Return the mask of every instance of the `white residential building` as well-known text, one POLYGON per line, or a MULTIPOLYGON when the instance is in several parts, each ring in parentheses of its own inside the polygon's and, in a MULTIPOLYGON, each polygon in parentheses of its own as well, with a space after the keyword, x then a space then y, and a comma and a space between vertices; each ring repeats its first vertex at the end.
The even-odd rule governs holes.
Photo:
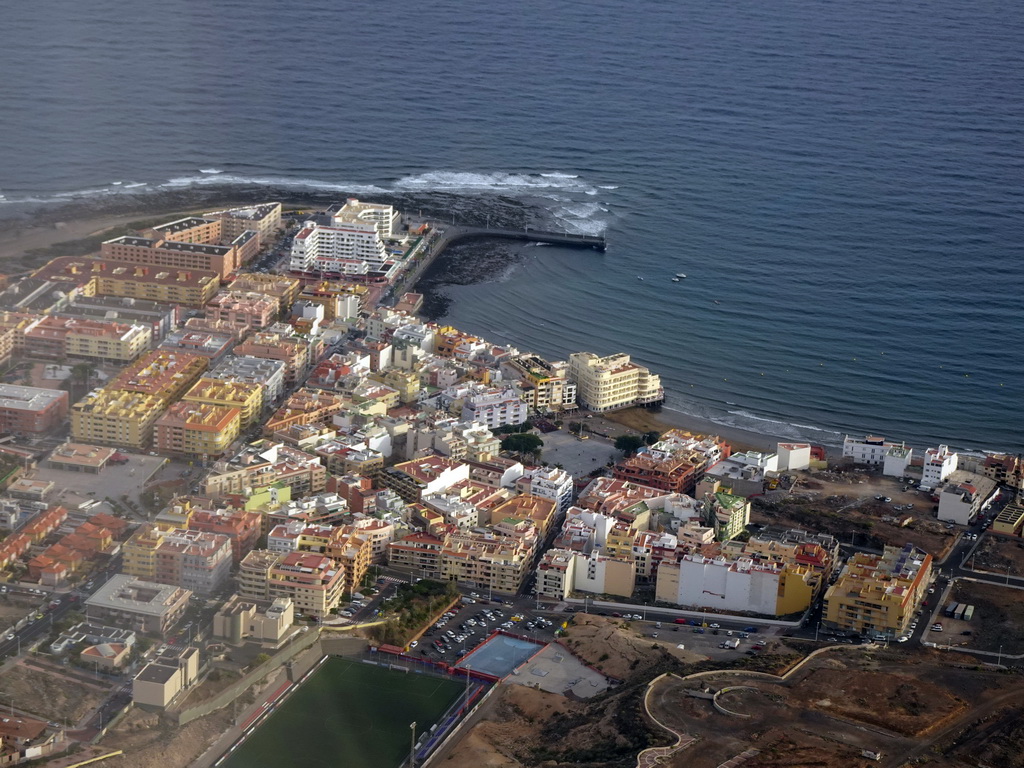
POLYGON ((883 475, 893 477, 903 477, 906 473, 907 468, 911 463, 913 452, 912 448, 901 446, 903 445, 896 445, 889 448, 883 459, 883 475))
POLYGON ((516 487, 519 492, 550 499, 557 501, 559 513, 568 510, 572 503, 573 489, 573 476, 564 470, 555 467, 529 468, 516 483, 516 487))
POLYGON ((354 221, 341 226, 323 226, 309 221, 296 236, 292 246, 290 267, 293 271, 334 273, 351 275, 383 270, 386 259, 386 250, 375 222, 354 221))
POLYGON ((720 557, 714 559, 694 554, 684 556, 677 564, 665 562, 659 567, 656 594, 658 599, 684 606, 731 612, 750 612, 767 615, 776 615, 779 595, 779 582, 783 569, 776 564, 758 565, 749 558, 728 559, 720 557))
POLYGON ((811 447, 809 443, 777 443, 778 467, 778 471, 783 472, 809 469, 811 452, 811 447))
POLYGON ((250 383, 260 383, 264 388, 263 401, 265 405, 276 403, 283 393, 286 364, 279 360, 243 356, 229 355, 214 369, 205 375, 209 378, 250 383))
POLYGON ((948 476, 947 483, 939 495, 939 506, 937 516, 938 521, 967 526, 974 522, 997 486, 994 480, 978 475, 956 470, 948 476))
POLYGON ((394 235, 394 224, 398 217, 398 212, 390 205, 363 202, 354 198, 349 198, 341 208, 332 214, 332 222, 334 226, 342 226, 356 222, 371 222, 375 225, 379 234, 382 239, 391 239, 394 235))
POLYGON ((463 400, 461 416, 461 421, 480 422, 492 430, 501 426, 519 424, 527 420, 528 406, 519 396, 513 387, 473 387, 463 400))
POLYGON ((941 445, 937 448, 930 448, 925 451, 922 468, 922 478, 921 485, 930 488, 937 488, 958 466, 958 454, 950 451, 947 445, 941 445))
POLYGON ((856 438, 846 435, 844 439, 843 450, 843 457, 852 459, 853 463, 880 466, 884 464, 886 455, 891 448, 906 448, 905 443, 887 442, 884 437, 870 435, 863 438, 856 438))

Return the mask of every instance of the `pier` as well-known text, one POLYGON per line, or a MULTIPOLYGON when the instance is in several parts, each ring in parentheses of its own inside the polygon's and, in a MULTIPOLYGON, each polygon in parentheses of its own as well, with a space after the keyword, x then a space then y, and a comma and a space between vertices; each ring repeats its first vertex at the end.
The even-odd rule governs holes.
POLYGON ((438 223, 438 228, 443 230, 446 244, 469 239, 507 239, 575 247, 590 248, 603 252, 607 249, 604 236, 585 235, 541 230, 525 227, 521 229, 500 229, 496 228, 456 226, 438 223))

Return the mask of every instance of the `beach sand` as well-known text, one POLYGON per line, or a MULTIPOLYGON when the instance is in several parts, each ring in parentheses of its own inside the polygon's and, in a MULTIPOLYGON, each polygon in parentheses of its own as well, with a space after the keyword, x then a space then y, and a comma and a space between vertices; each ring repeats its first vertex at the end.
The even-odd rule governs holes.
POLYGON ((594 417, 589 422, 599 420, 609 422, 612 436, 624 433, 629 430, 614 431, 617 425, 641 433, 651 431, 665 432, 670 429, 681 429, 697 435, 717 435, 725 439, 732 447, 734 452, 751 450, 773 452, 777 450, 777 442, 791 442, 784 438, 765 435, 759 433, 723 426, 670 409, 653 410, 641 408, 631 408, 594 417))

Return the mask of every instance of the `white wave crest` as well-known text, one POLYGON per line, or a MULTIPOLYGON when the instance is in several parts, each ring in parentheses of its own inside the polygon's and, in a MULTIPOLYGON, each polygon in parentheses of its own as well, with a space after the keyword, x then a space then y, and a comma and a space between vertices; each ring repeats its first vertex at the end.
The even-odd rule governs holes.
POLYGON ((219 169, 215 168, 211 168, 207 169, 199 169, 199 173, 208 174, 214 175, 223 173, 223 171, 219 169))
POLYGON ((547 174, 527 174, 502 172, 482 173, 455 171, 433 171, 413 176, 409 176, 398 179, 395 183, 396 190, 428 190, 439 191, 446 190, 464 192, 519 192, 533 190, 558 189, 585 191, 593 187, 579 180, 577 175, 557 173, 547 174))

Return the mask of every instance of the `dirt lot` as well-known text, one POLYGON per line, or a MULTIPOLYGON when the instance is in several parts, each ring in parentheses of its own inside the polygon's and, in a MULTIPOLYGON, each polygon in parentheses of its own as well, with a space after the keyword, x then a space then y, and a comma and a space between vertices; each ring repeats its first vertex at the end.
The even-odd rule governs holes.
POLYGON ((27 602, 23 605, 17 605, 13 602, 6 600, 0 602, 0 631, 6 630, 13 625, 27 614, 30 606, 27 602))
MULTIPOLYGON (((1000 646, 1006 655, 1016 655, 1024 653, 1024 590, 983 583, 958 580, 947 602, 962 602, 976 606, 972 622, 958 622, 943 618, 944 633, 949 632, 956 636, 953 642, 968 640, 969 647, 998 653, 1000 646), (963 637, 960 633, 965 630, 973 633, 968 637, 963 637)), ((942 645, 945 639, 942 635, 932 634, 930 640, 942 645)))
POLYGON ((155 715, 136 709, 132 710, 101 742, 101 746, 112 749, 123 749, 126 755, 105 761, 102 765, 111 768, 182 768, 188 765, 231 725, 232 708, 226 708, 181 727, 173 727, 155 715))
POLYGON ((675 641, 684 642, 685 638, 671 638, 666 643, 644 636, 634 628, 630 628, 628 623, 618 619, 587 614, 575 614, 564 642, 584 662, 596 668, 608 676, 620 680, 627 680, 642 675, 666 653, 684 663, 695 663, 708 657, 686 650, 679 650, 675 641))
POLYGON ((968 562, 968 566, 979 570, 985 570, 1001 574, 1006 574, 1008 566, 1010 576, 1024 576, 1024 539, 1006 537, 998 535, 986 534, 981 539, 972 557, 968 562))
POLYGON ((646 685, 628 685, 584 703, 570 700, 558 695, 515 685, 502 686, 494 694, 497 698, 484 719, 472 728, 468 734, 440 764, 454 768, 477 768, 481 766, 505 766, 568 765, 601 768, 636 766, 636 753, 648 746, 669 743, 667 734, 653 732, 641 715, 641 701, 646 685))
POLYGON ((909 541, 940 560, 955 543, 955 535, 934 519, 931 500, 923 494, 914 490, 902 491, 904 486, 894 479, 868 473, 853 472, 815 472, 799 473, 799 483, 793 495, 755 498, 751 516, 752 522, 787 526, 812 530, 828 530, 843 542, 878 548, 886 544, 903 547, 909 541), (915 505, 911 510, 895 510, 894 506, 915 505), (877 501, 876 496, 890 497, 891 502, 877 501), (913 519, 906 525, 901 525, 908 517, 913 519))
POLYGON ((15 707, 38 716, 43 719, 75 724, 100 704, 106 694, 106 688, 73 682, 57 675, 27 668, 22 662, 6 670, 0 682, 0 691, 14 699, 15 707))

